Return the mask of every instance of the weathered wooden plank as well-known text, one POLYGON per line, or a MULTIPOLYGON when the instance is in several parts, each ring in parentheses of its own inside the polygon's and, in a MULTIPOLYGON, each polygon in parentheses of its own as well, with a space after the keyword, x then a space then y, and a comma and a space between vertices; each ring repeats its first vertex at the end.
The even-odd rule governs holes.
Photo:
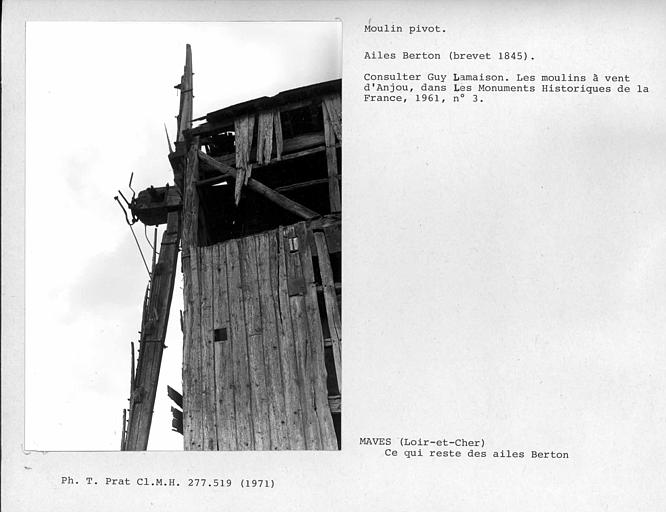
POLYGON ((287 280, 287 266, 286 253, 282 246, 283 234, 283 228, 278 228, 271 237, 269 248, 272 261, 277 261, 277 273, 272 272, 272 289, 276 306, 277 326, 280 345, 280 356, 290 448, 294 450, 302 450, 306 449, 301 396, 300 390, 302 383, 300 379, 296 358, 287 280))
POLYGON ((324 134, 326 149, 327 163, 327 167, 329 179, 329 197, 331 212, 337 212, 341 211, 341 199, 340 188, 338 180, 338 170, 337 157, 335 145, 335 135, 332 127, 330 118, 327 110, 322 102, 322 108, 324 124, 324 134))
POLYGON ((201 313, 199 275, 199 264, 198 249, 190 246, 189 269, 190 293, 186 307, 188 319, 186 326, 190 333, 190 342, 183 357, 187 362, 183 375, 184 411, 184 437, 186 450, 203 450, 203 399, 201 341, 201 313))
POLYGON ((203 433, 201 419, 201 402, 200 360, 198 356, 200 304, 199 306, 198 287, 195 291, 194 284, 198 279, 198 265, 196 253, 198 217, 198 197, 194 185, 199 173, 197 147, 193 143, 185 157, 185 164, 182 219, 182 248, 181 263, 183 274, 184 316, 183 377, 183 417, 184 449, 189 450, 202 450, 203 433))
POLYGON ((243 302, 245 310, 245 321, 247 333, 248 351, 248 359, 250 374, 252 412, 254 432, 255 450, 271 450, 271 444, 268 399, 266 391, 266 382, 263 347, 262 321, 257 268, 257 256, 255 244, 255 237, 246 237, 240 240, 241 258, 241 273, 243 288, 243 302))
POLYGON ((232 347, 234 396, 237 446, 238 450, 251 450, 255 448, 251 398, 251 387, 248 360, 247 333, 246 333, 240 261, 240 253, 238 240, 233 239, 225 243, 228 286, 230 325, 230 338, 232 347))
POLYGON ((178 125, 177 142, 184 141, 184 131, 191 129, 192 123, 193 95, 193 73, 191 48, 188 43, 186 46, 186 61, 183 74, 179 88, 181 96, 181 102, 180 111, 178 117, 178 125))
POLYGON ((217 415, 216 407, 215 364, 213 341, 213 285, 212 262, 212 247, 201 247, 198 252, 200 257, 201 322, 200 326, 201 340, 203 422, 203 450, 218 450, 216 423, 217 415))
POLYGON ((329 254, 340 252, 342 248, 341 245, 341 223, 335 223, 335 224, 324 226, 324 231, 329 254))
POLYGON ((266 390, 268 398, 271 439, 271 448, 275 450, 282 450, 289 449, 289 440, 287 432, 287 424, 285 402, 280 359, 280 350, 274 299, 273 298, 271 273, 277 274, 277 259, 271 259, 270 240, 275 239, 274 232, 266 232, 255 236, 255 240, 257 252, 257 262, 262 322, 263 347, 266 379, 266 390))
POLYGON ((307 353, 307 371, 311 382, 323 449, 332 450, 337 450, 337 439, 328 402, 328 392, 326 382, 327 375, 324 358, 324 342, 317 296, 317 292, 309 239, 313 234, 307 232, 304 223, 300 223, 295 226, 295 231, 300 241, 299 246, 303 249, 299 251, 306 286, 305 301, 309 330, 307 353))
MULTIPOLYGON (((299 377, 306 443, 306 448, 317 450, 322 449, 318 420, 315 409, 315 399, 308 371, 307 359, 309 330, 304 294, 301 290, 296 294, 288 289, 294 339, 295 353, 299 377)), ((300 256, 299 254, 300 246, 294 250, 289 248, 294 246, 289 241, 297 238, 293 226, 287 226, 283 231, 283 247, 286 254, 287 266, 287 281, 296 282, 304 280, 300 256)))
POLYGON ((341 319, 336 296, 335 285, 325 234, 320 232, 315 232, 314 234, 321 276, 327 315, 334 359, 338 388, 342 393, 341 378, 341 319))
POLYGON ((235 406, 234 401, 233 360, 228 303, 226 252, 224 245, 219 244, 213 247, 213 289, 214 293, 213 316, 213 331, 218 333, 214 342, 216 396, 217 404, 217 434, 219 450, 237 450, 236 435, 235 406))

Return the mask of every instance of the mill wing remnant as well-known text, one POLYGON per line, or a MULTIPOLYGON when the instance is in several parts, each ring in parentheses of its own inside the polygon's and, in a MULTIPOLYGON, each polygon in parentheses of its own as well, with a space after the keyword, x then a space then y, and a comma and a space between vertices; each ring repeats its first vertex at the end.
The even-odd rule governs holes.
POLYGON ((187 45, 184 73, 179 84, 180 100, 175 148, 168 151, 176 185, 145 189, 130 201, 132 216, 148 226, 166 224, 158 259, 154 256, 144 303, 138 362, 132 368, 129 410, 123 412, 122 450, 143 450, 147 448, 180 245, 184 301, 181 323, 183 334, 182 395, 170 387, 167 392, 174 402, 172 428, 183 434, 185 450, 336 450, 340 448, 341 384, 341 85, 340 79, 302 87, 230 106, 193 120, 193 78, 191 48, 187 45))

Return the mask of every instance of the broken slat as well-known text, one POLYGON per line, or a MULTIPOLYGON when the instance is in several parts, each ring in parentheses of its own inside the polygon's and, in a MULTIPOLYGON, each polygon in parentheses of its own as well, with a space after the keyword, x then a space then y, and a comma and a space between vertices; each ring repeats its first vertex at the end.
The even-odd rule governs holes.
POLYGON ((253 145, 254 114, 250 114, 239 118, 235 120, 235 161, 237 173, 237 177, 235 187, 235 202, 237 206, 240 200, 242 187, 246 185, 251 173, 252 166, 250 163, 250 155, 253 145))
POLYGON ((233 356, 234 392, 236 420, 237 446, 239 450, 253 450, 255 446, 251 414, 250 381, 247 359, 247 339, 246 335, 240 263, 240 255, 238 240, 231 240, 225 243, 227 272, 232 351, 233 356))
POLYGON ((306 285, 305 302, 309 331, 307 358, 308 374, 312 385, 323 450, 338 450, 337 439, 328 404, 327 394, 325 358, 323 343, 324 343, 312 258, 308 236, 304 223, 300 223, 295 226, 296 234, 301 242, 300 247, 301 264, 306 285))
POLYGON ((276 159, 281 161, 283 150, 283 137, 281 119, 281 114, 280 109, 276 109, 273 116, 275 136, 276 148, 276 159))
POLYGON ((172 430, 178 433, 183 434, 183 412, 171 406, 172 418, 172 430))
POLYGON ((315 232, 314 234, 323 289, 332 346, 338 389, 342 392, 341 379, 341 320, 337 300, 333 275, 328 248, 324 234, 320 232, 315 232))
POLYGON ((219 450, 236 450, 236 418, 234 402, 233 357, 231 340, 229 334, 230 328, 227 281, 226 252, 223 245, 213 246, 213 288, 214 292, 213 317, 213 328, 220 331, 226 330, 227 340, 215 340, 214 344, 215 366, 215 379, 217 402, 216 406, 217 414, 217 434, 219 450))
POLYGON ((257 264, 259 287, 259 294, 262 317, 262 335, 264 360, 269 411, 269 422, 271 429, 271 449, 278 450, 289 449, 289 441, 286 429, 286 421, 284 393, 280 360, 280 350, 271 280, 271 272, 277 272, 276 260, 272 260, 269 247, 271 234, 267 232, 254 236, 257 253, 257 264))
POLYGON ((284 395, 290 446, 293 450, 302 450, 306 449, 304 426, 303 404, 300 389, 300 382, 295 351, 294 338, 287 284, 287 253, 282 248, 283 229, 279 228, 271 234, 269 249, 272 261, 277 261, 277 273, 272 272, 272 289, 276 306, 278 334, 280 341, 280 361, 282 369, 284 395))
POLYGON ((177 405, 181 408, 183 407, 183 398, 181 394, 171 387, 167 385, 167 393, 169 398, 177 405))
POLYGON ((256 158, 257 164, 263 164, 270 161, 273 148, 274 119, 274 113, 272 109, 268 111, 259 112, 257 122, 257 135, 256 158))

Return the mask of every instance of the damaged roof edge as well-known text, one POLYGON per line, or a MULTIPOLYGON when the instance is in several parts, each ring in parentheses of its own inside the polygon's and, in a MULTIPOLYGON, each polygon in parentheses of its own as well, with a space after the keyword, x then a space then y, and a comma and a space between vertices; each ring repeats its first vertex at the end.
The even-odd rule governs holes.
POLYGON ((249 112, 263 110, 280 106, 286 104, 304 100, 311 97, 315 97, 331 93, 341 92, 341 78, 329 81, 323 82, 301 87, 281 92, 274 96, 270 97, 265 96, 233 105, 207 114, 205 118, 207 122, 219 124, 228 120, 232 120, 241 115, 249 112))

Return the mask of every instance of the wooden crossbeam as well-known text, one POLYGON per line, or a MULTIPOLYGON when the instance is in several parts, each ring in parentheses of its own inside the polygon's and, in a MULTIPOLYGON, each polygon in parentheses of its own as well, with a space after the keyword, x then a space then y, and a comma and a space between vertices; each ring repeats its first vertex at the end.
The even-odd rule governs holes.
MULTIPOLYGON (((256 164, 256 145, 252 150, 250 156, 250 163, 255 167, 267 166, 283 160, 305 156, 326 150, 324 133, 319 132, 305 134, 290 138, 284 139, 281 160, 273 159, 269 162, 260 166, 256 164)), ((214 158, 222 163, 229 165, 235 164, 235 153, 228 153, 214 158)), ((338 143, 335 147, 339 147, 338 143)))
MULTIPOLYGON (((246 186, 253 191, 263 196, 274 203, 288 211, 304 219, 308 220, 321 216, 317 213, 299 203, 283 195, 253 178, 250 178, 246 186)), ((212 168, 217 170, 224 175, 236 178, 237 172, 235 168, 220 162, 199 150, 199 159, 212 168)))

